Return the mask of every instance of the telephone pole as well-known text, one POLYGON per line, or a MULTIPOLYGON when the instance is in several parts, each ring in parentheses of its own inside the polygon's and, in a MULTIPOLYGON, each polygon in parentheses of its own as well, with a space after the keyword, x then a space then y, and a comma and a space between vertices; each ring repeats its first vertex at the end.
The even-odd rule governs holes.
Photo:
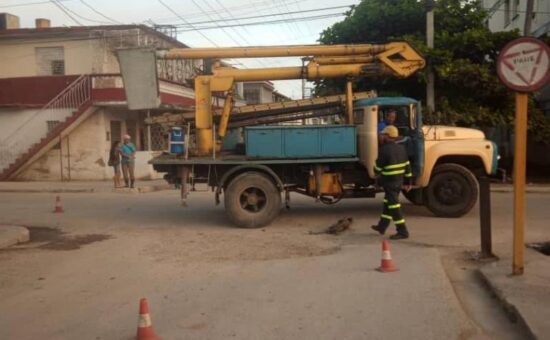
MULTIPOLYGON (((434 1, 432 0, 426 0, 425 6, 426 10, 426 31, 427 47, 431 49, 435 48, 434 47, 434 11, 433 13, 434 1)), ((428 64, 428 77, 426 91, 427 96, 426 101, 428 114, 433 114, 435 111, 435 104, 434 81, 434 74, 433 70, 432 65, 428 64)))

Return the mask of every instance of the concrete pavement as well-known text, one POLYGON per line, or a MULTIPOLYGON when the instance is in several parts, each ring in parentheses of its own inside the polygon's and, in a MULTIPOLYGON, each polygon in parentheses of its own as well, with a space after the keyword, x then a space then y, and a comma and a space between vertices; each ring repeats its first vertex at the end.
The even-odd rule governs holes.
POLYGON ((533 338, 540 339, 546 339, 550 337, 550 323, 548 319, 550 315, 550 262, 548 257, 532 249, 526 249, 525 254, 525 271, 523 275, 519 276, 514 276, 510 275, 512 271, 512 259, 510 255, 502 257, 500 261, 488 264, 480 268, 479 271, 490 288, 495 295, 512 316, 517 318, 519 322, 523 323, 532 334, 533 338))
POLYGON ((29 241, 29 232, 27 228, 20 226, 10 225, 6 225, 0 224, 0 249, 12 246, 21 243, 29 241))
MULTIPOLYGON (((367 328, 372 338, 382 337, 374 323, 386 322, 387 339, 404 338, 410 327, 416 339, 422 331, 438 337, 449 338, 448 334, 436 324, 431 324, 432 330, 427 330, 430 321, 420 309, 450 315, 456 320, 438 319, 440 325, 456 331, 450 338, 476 338, 480 330, 467 321, 473 317, 468 313, 466 321, 454 309, 463 297, 449 299, 446 279, 439 260, 439 249, 452 253, 475 250, 479 243, 479 218, 476 209, 461 219, 436 219, 423 207, 404 204, 405 215, 410 226, 412 238, 403 242, 392 242, 392 254, 401 271, 393 274, 382 274, 372 271, 380 262, 380 237, 368 229, 380 213, 381 198, 345 201, 329 207, 314 203, 310 198, 292 195, 291 211, 285 211, 270 227, 253 230, 236 229, 228 225, 222 207, 214 206, 212 193, 191 193, 188 209, 180 207, 177 190, 141 195, 69 193, 61 195, 66 213, 52 214, 54 195, 46 193, 13 193, 0 195, 0 215, 5 223, 52 228, 55 239, 21 245, 0 253, 0 301, 0 313, 8 316, 9 326, 0 321, 0 339, 9 329, 22 339, 37 337, 36 331, 46 329, 51 338, 72 339, 81 332, 104 338, 129 338, 134 331, 139 297, 149 297, 155 329, 167 338, 179 338, 182 333, 196 339, 227 337, 243 339, 262 337, 317 337, 310 323, 330 335, 340 332, 347 338, 366 338, 362 332, 367 328), (309 231, 322 229, 341 217, 354 217, 353 230, 340 236, 308 235, 309 231), (405 328, 397 325, 398 315, 416 321, 405 328), (232 333, 223 333, 220 325, 232 324, 232 333), (73 245, 88 238, 105 241, 73 245), (448 307, 442 307, 435 297, 441 297, 448 307), (17 320, 30 320, 22 328, 17 320)), ((498 192, 492 194, 494 250, 505 267, 511 266, 506 254, 511 246, 511 194, 498 192)), ((550 196, 545 194, 528 194, 526 241, 535 242, 548 238, 548 225, 550 196)), ((539 286, 547 288, 550 284, 545 278, 539 286)))
POLYGON ((15 181, 7 182, 0 182, 0 192, 9 193, 70 193, 116 192, 121 193, 143 193, 171 189, 174 187, 163 180, 137 180, 135 189, 123 188, 113 189, 113 181, 63 181, 65 182, 53 181, 19 182, 15 181))

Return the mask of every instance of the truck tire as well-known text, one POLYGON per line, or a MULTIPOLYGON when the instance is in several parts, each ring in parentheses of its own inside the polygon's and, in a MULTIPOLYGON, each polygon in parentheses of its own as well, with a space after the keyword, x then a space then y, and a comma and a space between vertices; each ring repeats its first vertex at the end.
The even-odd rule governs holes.
POLYGON ((439 217, 461 217, 470 211, 476 203, 479 189, 477 179, 471 171, 462 165, 451 163, 445 163, 437 166, 434 170, 429 184, 424 193, 425 204, 429 210, 439 217))
POLYGON ((277 217, 281 209, 281 196, 279 191, 273 182, 264 174, 257 172, 246 172, 234 178, 227 187, 224 193, 224 203, 227 216, 231 222, 240 227, 245 228, 258 228, 269 224, 277 217))
POLYGON ((413 189, 408 192, 407 193, 404 189, 402 192, 406 199, 415 205, 424 205, 423 193, 423 189, 413 189))

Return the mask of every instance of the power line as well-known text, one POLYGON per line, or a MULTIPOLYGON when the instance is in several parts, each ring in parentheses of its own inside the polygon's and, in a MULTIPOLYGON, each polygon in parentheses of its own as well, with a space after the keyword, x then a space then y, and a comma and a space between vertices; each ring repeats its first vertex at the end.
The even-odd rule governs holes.
POLYGON ((62 11, 72 20, 76 23, 81 26, 83 26, 83 24, 78 20, 71 15, 61 3, 56 2, 56 0, 50 0, 51 2, 52 3, 62 11))
MULTIPOLYGON (((36 5, 47 4, 51 4, 51 1, 47 0, 49 1, 41 1, 22 3, 18 4, 6 5, 1 5, 0 8, 4 8, 19 7, 36 5)), ((62 2, 70 1, 72 0, 59 0, 57 1, 62 2)))
MULTIPOLYGON (((335 9, 351 8, 349 6, 335 6, 329 7, 308 10, 287 12, 275 13, 260 15, 251 16, 226 18, 218 20, 198 21, 190 23, 194 25, 220 22, 237 21, 262 18, 269 17, 282 16, 290 14, 299 14, 315 12, 324 11, 335 9)), ((186 24, 172 24, 172 26, 180 27, 186 24)))
POLYGON ((80 2, 94 12, 113 23, 120 24, 122 24, 122 22, 118 21, 107 16, 90 5, 83 0, 80 0, 80 2))
MULTIPOLYGON (((191 24, 186 20, 182 17, 169 6, 162 1, 164 0, 158 0, 163 6, 175 15, 181 20, 189 25, 193 28, 194 28, 193 24, 191 24)), ((219 47, 218 45, 207 36, 201 32, 197 30, 197 31, 201 36, 214 45, 214 46, 219 47)))
MULTIPOLYGON (((59 4, 59 0, 55 0, 59 5, 59 6, 63 7, 63 9, 75 16, 87 21, 95 23, 104 24, 113 24, 110 22, 100 21, 88 18, 83 16, 72 10, 66 6, 60 3, 59 4)), ((81 22, 80 25, 82 25, 81 22)))
POLYGON ((336 17, 345 16, 346 13, 333 13, 327 14, 314 16, 294 18, 263 21, 260 21, 248 23, 236 24, 220 26, 204 26, 191 28, 178 28, 177 31, 182 32, 196 31, 223 28, 231 27, 252 26, 256 26, 272 24, 279 24, 293 22, 298 22, 312 20, 317 20, 336 17))

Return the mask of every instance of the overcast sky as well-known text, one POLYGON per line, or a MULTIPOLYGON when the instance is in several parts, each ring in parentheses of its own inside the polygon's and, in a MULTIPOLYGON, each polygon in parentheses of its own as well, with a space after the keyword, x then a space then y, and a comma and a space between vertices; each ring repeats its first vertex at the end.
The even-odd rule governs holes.
MULTIPOLYGON (((55 5, 54 1, 38 0, 0 0, 0 12, 7 12, 20 17, 22 27, 33 27, 35 17, 51 19, 53 26, 68 26, 110 24, 130 24, 134 23, 145 24, 161 24, 178 25, 178 39, 190 46, 196 47, 301 44, 313 44, 317 42, 320 32, 334 23, 342 20, 343 16, 328 16, 344 12, 347 8, 335 8, 318 11, 312 11, 326 8, 358 4, 359 0, 215 0, 55 0, 61 4, 55 5), (288 22, 299 18, 327 16, 313 20, 288 22), (216 28, 220 26, 231 26, 248 23, 253 25, 216 28), (241 20, 222 21, 237 18, 241 20), (276 20, 284 22, 268 23, 276 20), (205 27, 216 27, 212 30, 205 27), (239 18, 258 17, 247 19, 239 18)), ((234 60, 235 66, 250 68, 301 65, 300 58, 280 58, 260 60, 234 60)), ((301 98, 301 81, 276 81, 276 89, 293 98, 301 98)))

